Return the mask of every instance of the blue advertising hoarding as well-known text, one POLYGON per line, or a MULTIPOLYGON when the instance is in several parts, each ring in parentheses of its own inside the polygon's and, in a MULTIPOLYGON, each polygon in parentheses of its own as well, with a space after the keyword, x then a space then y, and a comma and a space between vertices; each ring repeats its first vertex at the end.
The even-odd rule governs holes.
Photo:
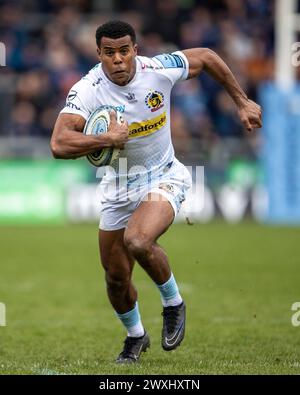
POLYGON ((272 83, 268 83, 261 88, 260 95, 260 102, 263 108, 263 127, 262 134, 263 138, 262 151, 262 162, 264 177, 264 181, 268 196, 268 212, 266 218, 268 222, 287 224, 300 224, 300 84, 288 91, 281 90, 272 83))

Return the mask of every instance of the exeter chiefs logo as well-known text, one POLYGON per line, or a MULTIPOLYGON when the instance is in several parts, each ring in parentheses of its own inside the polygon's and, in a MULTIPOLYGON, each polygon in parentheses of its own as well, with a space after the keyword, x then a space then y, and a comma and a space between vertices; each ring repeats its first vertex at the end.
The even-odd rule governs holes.
POLYGON ((152 113, 153 112, 156 111, 164 106, 164 96, 162 92, 156 90, 154 91, 150 91, 147 95, 145 99, 145 102, 148 108, 150 108, 152 113))

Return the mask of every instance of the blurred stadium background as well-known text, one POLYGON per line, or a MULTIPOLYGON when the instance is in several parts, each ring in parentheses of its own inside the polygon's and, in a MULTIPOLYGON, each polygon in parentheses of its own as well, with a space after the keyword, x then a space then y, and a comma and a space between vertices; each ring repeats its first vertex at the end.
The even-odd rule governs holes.
MULTIPOLYGON (((110 19, 121 19, 133 24, 138 36, 139 54, 149 56, 191 47, 208 47, 216 51, 227 63, 250 98, 262 104, 264 112, 264 128, 247 135, 238 120, 234 104, 221 87, 205 74, 175 86, 172 98, 172 135, 177 158, 188 166, 204 166, 205 185, 204 206, 197 204, 197 196, 192 197, 194 227, 186 229, 184 224, 177 224, 164 239, 187 299, 206 301, 200 313, 194 304, 194 336, 198 337, 198 322, 211 336, 201 333, 200 347, 209 362, 198 363, 195 350, 186 356, 184 369, 179 358, 170 371, 165 370, 165 356, 149 365, 147 372, 161 373, 235 372, 240 373, 299 372, 299 328, 296 335, 290 322, 291 304, 299 299, 299 280, 300 170, 300 67, 292 66, 292 43, 299 41, 300 3, 293 0, 127 0, 25 0, 0 0, 0 40, 6 47, 6 65, 0 68, 0 258, 0 301, 7 304, 8 324, 1 349, 7 359, 0 367, 0 372, 35 373, 60 372, 100 372, 93 340, 89 340, 73 354, 69 351, 83 337, 95 340, 97 332, 91 333, 78 317, 81 313, 109 339, 111 328, 107 322, 113 318, 102 284, 101 302, 97 301, 100 284, 96 239, 99 205, 95 195, 97 184, 96 171, 84 158, 76 161, 58 161, 51 158, 49 142, 54 123, 71 86, 98 62, 94 37, 97 26, 110 19), (181 265, 187 249, 189 262, 200 263, 185 270, 181 265), (260 307, 271 326, 254 319, 260 307), (244 341, 250 361, 236 346, 244 341), (223 299, 224 321, 216 306, 223 299), (226 321, 227 314, 240 317, 236 322, 226 321), (251 337, 259 324, 259 338, 251 337), (211 325, 210 314, 220 316, 211 325), (20 314, 27 316, 27 324, 21 321, 20 314), (88 261, 94 265, 89 276, 88 261), (98 316, 100 307, 106 323, 98 316), (244 294, 239 295, 236 288, 243 288, 244 294), (58 315, 66 316, 55 324, 58 315), (63 330, 74 333, 70 338, 63 330), (220 251, 211 251, 216 244, 220 251), (27 346, 20 340, 24 336, 27 346)), ((143 273, 137 268, 136 283, 151 300, 152 294, 143 273)), ((145 317, 155 328, 159 337, 160 323, 145 317)), ((120 344, 104 344, 116 353, 120 344)), ((115 372, 113 365, 101 372, 115 372)), ((158 303, 148 311, 159 309, 158 303)), ((116 331, 123 333, 116 322, 116 331)))

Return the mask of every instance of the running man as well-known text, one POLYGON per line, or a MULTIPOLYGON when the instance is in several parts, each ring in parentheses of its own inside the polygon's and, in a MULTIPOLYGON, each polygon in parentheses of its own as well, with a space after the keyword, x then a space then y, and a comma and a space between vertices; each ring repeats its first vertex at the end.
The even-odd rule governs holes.
POLYGON ((121 159, 126 159, 127 165, 125 172, 120 161, 108 169, 100 185, 103 192, 99 231, 99 244, 101 260, 104 269, 108 296, 114 310, 127 331, 123 349, 117 359, 117 363, 133 363, 138 361, 141 353, 150 346, 150 339, 142 324, 137 299, 137 292, 131 280, 135 260, 145 270, 159 290, 163 307, 162 348, 167 351, 175 349, 182 342, 185 331, 185 304, 181 296, 166 254, 157 241, 172 223, 191 184, 191 177, 185 166, 175 158, 171 139, 170 120, 170 93, 175 82, 199 76, 204 70, 223 86, 236 104, 240 119, 248 131, 261 127, 261 107, 248 99, 224 61, 214 52, 206 48, 194 48, 149 58, 137 55, 136 33, 129 24, 119 21, 110 21, 99 27, 96 32, 97 50, 100 62, 70 90, 65 106, 59 115, 55 125, 51 141, 51 149, 55 158, 74 159, 106 147, 122 148, 121 159), (87 136, 82 133, 85 123, 92 112, 101 105, 111 105, 117 107, 127 121, 121 125, 116 122, 115 115, 111 114, 111 121, 108 133, 97 136, 87 136), (119 187, 116 191, 109 187, 115 183, 117 178, 119 187))

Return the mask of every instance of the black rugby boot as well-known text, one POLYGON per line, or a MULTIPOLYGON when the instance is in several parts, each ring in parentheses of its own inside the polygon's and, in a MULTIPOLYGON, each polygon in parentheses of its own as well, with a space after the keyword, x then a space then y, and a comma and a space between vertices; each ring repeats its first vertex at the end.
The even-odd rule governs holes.
POLYGON ((178 347, 184 338, 185 330, 186 308, 183 301, 179 306, 174 306, 164 307, 162 314, 163 318, 162 341, 162 346, 164 350, 169 351, 174 349, 178 347))
POLYGON ((141 337, 131 337, 127 336, 124 342, 124 347, 122 351, 118 357, 116 361, 118 363, 135 363, 139 360, 141 353, 142 352, 146 352, 147 348, 151 347, 150 346, 150 340, 148 335, 146 331, 145 334, 141 337))

